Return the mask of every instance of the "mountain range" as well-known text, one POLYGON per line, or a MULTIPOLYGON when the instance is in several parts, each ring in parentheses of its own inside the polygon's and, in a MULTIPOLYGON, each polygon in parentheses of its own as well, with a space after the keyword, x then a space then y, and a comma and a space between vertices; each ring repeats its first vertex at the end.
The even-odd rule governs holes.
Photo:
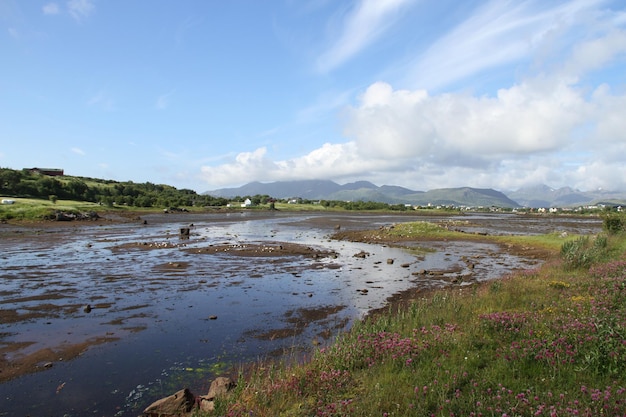
POLYGON ((252 182, 237 188, 224 188, 203 193, 218 197, 230 198, 240 196, 266 195, 279 199, 301 198, 308 200, 373 201, 393 204, 432 205, 477 206, 488 207, 493 206, 510 208, 523 207, 569 207, 602 203, 626 205, 626 192, 616 192, 600 190, 589 192, 584 192, 567 187, 555 189, 545 185, 521 188, 515 191, 502 192, 491 189, 484 189, 468 187, 434 189, 427 191, 417 191, 398 186, 387 185, 379 186, 367 181, 359 181, 341 185, 329 180, 301 180, 297 181, 281 181, 269 183, 252 182))

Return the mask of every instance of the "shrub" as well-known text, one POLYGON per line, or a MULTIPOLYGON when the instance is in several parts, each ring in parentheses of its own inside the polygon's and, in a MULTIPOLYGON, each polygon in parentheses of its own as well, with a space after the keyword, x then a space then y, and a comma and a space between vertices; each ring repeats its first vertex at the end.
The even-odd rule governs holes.
POLYGON ((561 255, 565 263, 566 267, 573 268, 588 268, 600 261, 606 256, 608 241, 607 237, 603 235, 599 235, 592 239, 587 236, 582 236, 575 240, 565 242, 561 248, 561 255))
POLYGON ((603 223, 603 229, 609 233, 609 234, 613 234, 621 232, 626 230, 626 217, 619 213, 609 213, 604 216, 603 223))

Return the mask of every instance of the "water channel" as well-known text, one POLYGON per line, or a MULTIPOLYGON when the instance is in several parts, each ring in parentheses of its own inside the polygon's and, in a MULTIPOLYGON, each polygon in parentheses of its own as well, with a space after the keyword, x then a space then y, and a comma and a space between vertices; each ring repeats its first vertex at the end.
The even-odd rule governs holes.
POLYGON ((396 248, 329 239, 335 229, 375 229, 399 222, 420 220, 457 221, 466 232, 494 234, 546 233, 557 232, 588 234, 600 232, 601 222, 596 218, 524 217, 508 214, 484 214, 431 218, 391 215, 301 213, 259 213, 244 211, 225 214, 154 214, 132 222, 101 222, 36 229, 0 224, 0 313, 0 343, 6 364, 23 357, 43 358, 29 365, 35 368, 0 383, 0 416, 137 416, 151 402, 188 386, 195 394, 205 394, 212 379, 238 364, 287 355, 301 357, 326 344, 369 311, 384 306, 389 296, 417 285, 426 288, 450 285, 448 280, 419 277, 417 271, 458 269, 463 273, 466 258, 474 258, 472 274, 476 281, 495 279, 514 270, 534 268, 539 262, 503 252, 495 244, 454 242, 419 243, 434 250, 417 254, 396 248), (190 228, 190 238, 181 240, 180 227, 190 228))

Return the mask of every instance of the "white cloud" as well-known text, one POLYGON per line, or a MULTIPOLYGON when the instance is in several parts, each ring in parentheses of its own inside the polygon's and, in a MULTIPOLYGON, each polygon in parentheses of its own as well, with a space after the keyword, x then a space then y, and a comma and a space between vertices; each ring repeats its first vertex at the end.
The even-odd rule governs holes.
POLYGON ((582 43, 575 47, 571 58, 567 63, 564 69, 566 74, 572 74, 574 77, 579 74, 595 70, 603 67, 617 55, 626 53, 626 32, 622 30, 614 29, 605 36, 582 43))
POLYGON ((19 39, 19 33, 17 29, 13 28, 8 28, 8 32, 11 37, 15 39, 19 39))
POLYGON ((535 52, 551 56, 556 53, 552 47, 547 51, 541 50, 553 42, 553 37, 561 37, 573 26, 587 20, 583 15, 604 0, 579 0, 559 4, 530 0, 519 2, 505 2, 498 0, 492 0, 477 9, 475 13, 434 43, 409 66, 407 83, 419 88, 438 89, 488 69, 518 62, 529 57, 535 52))
MULTIPOLYGON (((357 5, 345 16, 338 34, 338 40, 331 45, 328 50, 319 56, 317 62, 317 69, 323 73, 331 71, 353 57, 383 34, 401 16, 400 12, 405 5, 415 0, 359 0, 357 5)), ((332 37, 337 35, 333 32, 332 37)))
POLYGON ((369 87, 361 99, 361 105, 347 112, 346 135, 355 141, 362 156, 366 158, 429 158, 443 163, 458 156, 475 155, 480 159, 497 158, 510 154, 529 154, 557 149, 567 144, 569 134, 584 118, 586 107, 579 93, 567 84, 544 80, 535 80, 498 91, 497 97, 477 97, 461 94, 447 94, 431 97, 424 91, 392 90, 388 84, 377 83, 369 87))
POLYGON ((115 111, 115 102, 113 98, 104 90, 100 90, 95 94, 88 99, 86 104, 90 107, 98 107, 106 111, 115 111))
POLYGON ((73 18, 79 22, 88 17, 92 14, 95 9, 95 4, 94 6, 93 0, 67 0, 67 7, 68 11, 73 18))
POLYGON ((57 3, 52 2, 45 5, 42 8, 43 13, 47 15, 54 15, 59 14, 60 10, 60 9, 57 3))
POLYGON ((72 152, 78 155, 84 156, 86 153, 81 149, 77 147, 74 147, 70 149, 72 152))
POLYGON ((169 106, 170 98, 173 94, 173 91, 169 93, 160 95, 157 99, 155 103, 155 108, 158 110, 164 110, 168 108, 169 106))

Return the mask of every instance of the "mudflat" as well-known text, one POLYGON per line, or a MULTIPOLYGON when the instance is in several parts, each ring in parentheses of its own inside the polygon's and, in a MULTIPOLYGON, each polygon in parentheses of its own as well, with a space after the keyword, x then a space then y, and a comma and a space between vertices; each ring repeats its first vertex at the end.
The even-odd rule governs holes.
POLYGON ((235 211, 222 213, 105 214, 95 221, 10 223, 0 224, 0 379, 0 390, 20 410, 38 405, 13 382, 29 374, 51 375, 37 380, 50 387, 42 409, 65 413, 71 395, 73 410, 107 410, 118 415, 132 415, 136 409, 163 395, 146 387, 166 386, 165 377, 178 386, 198 384, 218 374, 217 364, 290 354, 329 343, 357 318, 406 303, 427 291, 454 286, 460 288, 520 269, 532 269, 544 261, 544 253, 527 247, 502 247, 474 237, 478 234, 545 232, 588 233, 601 229, 600 220, 522 218, 514 215, 450 216, 465 231, 474 235, 472 242, 426 241, 417 238, 405 239, 375 232, 391 225, 414 220, 449 221, 450 217, 368 213, 304 213, 235 211), (190 375, 185 369, 205 370, 190 375), (102 392, 103 378, 110 388, 102 392), (420 249, 408 251, 397 247, 420 249))

